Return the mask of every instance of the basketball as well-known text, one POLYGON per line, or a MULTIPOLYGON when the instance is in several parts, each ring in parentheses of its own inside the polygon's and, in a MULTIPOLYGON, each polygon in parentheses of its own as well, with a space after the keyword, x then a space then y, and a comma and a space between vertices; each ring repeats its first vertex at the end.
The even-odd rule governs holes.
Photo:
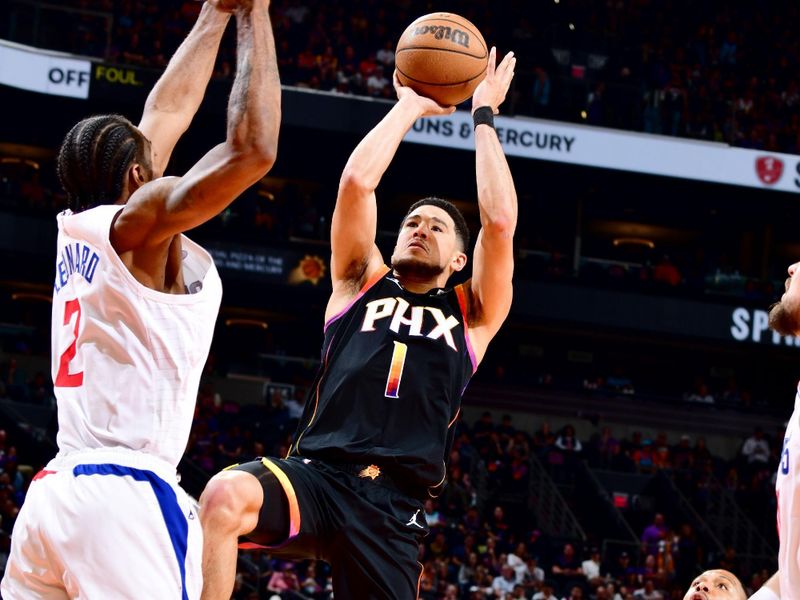
POLYGON ((444 106, 456 105, 471 97, 475 89, 485 76, 488 59, 488 49, 480 32, 470 21, 456 14, 440 12, 422 16, 409 25, 400 38, 396 51, 396 69, 400 83, 444 106))

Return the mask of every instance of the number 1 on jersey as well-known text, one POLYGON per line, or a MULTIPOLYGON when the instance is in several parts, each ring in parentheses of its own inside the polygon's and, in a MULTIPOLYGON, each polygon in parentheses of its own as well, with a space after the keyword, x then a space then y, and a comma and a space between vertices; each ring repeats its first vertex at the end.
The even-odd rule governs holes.
POLYGON ((398 341, 394 341, 394 348, 385 392, 385 396, 389 398, 399 398, 399 388, 407 352, 407 345, 398 341))

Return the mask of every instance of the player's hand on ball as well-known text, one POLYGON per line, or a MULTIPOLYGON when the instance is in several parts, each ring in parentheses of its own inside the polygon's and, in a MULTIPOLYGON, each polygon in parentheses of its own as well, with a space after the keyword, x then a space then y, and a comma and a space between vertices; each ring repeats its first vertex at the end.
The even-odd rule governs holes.
POLYGON ((418 94, 409 87, 401 84, 398 78, 396 69, 393 76, 393 84, 399 100, 415 103, 418 108, 420 117, 429 116, 447 115, 452 114, 455 110, 455 106, 443 106, 431 99, 418 94))
POLYGON ((495 115, 499 112, 499 107, 504 101, 514 74, 516 59, 513 52, 508 52, 500 63, 496 67, 496 48, 492 47, 489 56, 485 79, 478 86, 473 95, 472 110, 485 106, 491 107, 495 115))

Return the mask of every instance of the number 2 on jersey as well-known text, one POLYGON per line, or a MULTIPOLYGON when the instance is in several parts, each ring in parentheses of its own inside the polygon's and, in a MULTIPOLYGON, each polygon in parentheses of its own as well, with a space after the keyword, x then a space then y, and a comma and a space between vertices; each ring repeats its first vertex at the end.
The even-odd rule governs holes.
POLYGON ((399 398, 399 388, 407 352, 407 345, 398 341, 394 341, 394 348, 385 392, 385 396, 389 398, 399 398))
POLYGON ((56 376, 55 387, 77 387, 82 385, 83 381, 83 371, 72 374, 69 373, 69 363, 75 356, 77 352, 77 341, 80 324, 81 310, 78 298, 65 302, 65 309, 63 325, 69 325, 72 316, 76 314, 73 330, 74 338, 72 342, 60 357, 59 369, 56 376))

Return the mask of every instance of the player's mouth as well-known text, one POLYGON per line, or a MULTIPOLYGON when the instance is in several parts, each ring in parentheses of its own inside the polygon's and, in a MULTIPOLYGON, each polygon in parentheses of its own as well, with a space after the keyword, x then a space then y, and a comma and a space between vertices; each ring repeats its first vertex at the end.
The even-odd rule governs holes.
POLYGON ((701 592, 696 592, 688 599, 691 600, 708 600, 708 596, 705 593, 701 592))
POLYGON ((414 241, 409 242, 408 247, 411 248, 419 248, 427 252, 428 252, 428 248, 422 243, 418 241, 414 240, 414 241))

